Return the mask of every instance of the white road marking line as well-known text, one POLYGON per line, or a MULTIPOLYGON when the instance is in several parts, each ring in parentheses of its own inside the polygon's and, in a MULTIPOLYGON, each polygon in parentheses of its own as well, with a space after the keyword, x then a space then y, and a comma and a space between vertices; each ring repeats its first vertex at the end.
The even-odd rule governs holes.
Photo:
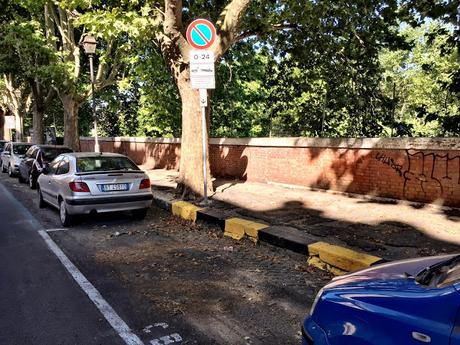
POLYGON ((69 229, 65 228, 57 228, 55 229, 48 229, 44 231, 49 232, 53 232, 62 231, 66 231, 69 229))
POLYGON ((151 333, 151 329, 153 326, 151 325, 146 326, 143 330, 143 332, 149 334, 147 333, 151 333))
POLYGON ((128 345, 144 345, 144 344, 137 335, 133 333, 129 327, 120 317, 104 298, 103 298, 99 292, 84 276, 63 252, 44 230, 40 230, 39 233, 49 248, 58 258, 77 283, 88 296, 112 327, 125 342, 128 345))
POLYGON ((175 333, 160 338, 151 340, 150 343, 152 345, 166 345, 178 342, 180 342, 183 340, 181 336, 179 334, 175 333))
POLYGON ((156 323, 152 326, 157 327, 162 327, 164 329, 168 328, 170 326, 166 323, 156 323))

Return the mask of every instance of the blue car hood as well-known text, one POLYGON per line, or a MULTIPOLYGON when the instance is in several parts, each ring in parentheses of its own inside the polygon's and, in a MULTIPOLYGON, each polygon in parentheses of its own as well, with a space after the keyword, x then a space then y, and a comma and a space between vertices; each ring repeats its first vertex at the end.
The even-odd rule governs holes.
POLYGON ((381 264, 370 268, 334 278, 324 289, 331 289, 348 285, 362 285, 367 282, 370 283, 373 281, 384 281, 388 282, 393 281, 397 281, 402 279, 406 279, 411 276, 414 277, 424 269, 435 264, 449 259, 458 255, 456 254, 449 255, 428 257, 427 257, 404 260, 381 264))
POLYGON ((450 337, 457 314, 460 297, 453 286, 438 288, 422 285, 416 282, 415 276, 426 268, 452 258, 457 255, 444 255, 446 256, 428 257, 399 261, 383 264, 333 279, 318 296, 317 304, 313 311, 311 318, 328 338, 329 343, 333 345, 351 344, 370 345, 401 345, 418 344, 413 338, 412 331, 426 331, 432 339, 432 344, 450 344, 446 339, 450 337))

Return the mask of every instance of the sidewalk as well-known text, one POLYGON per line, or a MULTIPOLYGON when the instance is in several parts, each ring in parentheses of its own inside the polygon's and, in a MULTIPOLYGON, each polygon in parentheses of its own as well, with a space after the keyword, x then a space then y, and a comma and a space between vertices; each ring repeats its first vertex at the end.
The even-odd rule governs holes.
MULTIPOLYGON (((373 255, 388 260, 394 260, 413 257, 434 255, 455 252, 460 252, 460 210, 456 209, 442 208, 431 205, 417 204, 396 200, 378 199, 357 195, 347 195, 322 191, 314 191, 300 187, 288 186, 217 179, 214 183, 215 193, 211 196, 212 202, 210 212, 219 213, 222 219, 233 217, 244 218, 271 225, 275 234, 302 237, 309 243, 321 241, 373 255)), ((178 174, 175 170, 147 170, 152 182, 155 195, 161 199, 170 201, 174 199, 175 180, 178 174)))

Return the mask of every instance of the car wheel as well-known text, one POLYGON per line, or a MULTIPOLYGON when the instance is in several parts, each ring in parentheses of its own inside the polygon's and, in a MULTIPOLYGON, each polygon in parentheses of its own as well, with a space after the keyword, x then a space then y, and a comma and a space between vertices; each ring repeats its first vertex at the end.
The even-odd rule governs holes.
POLYGON ((33 189, 37 188, 37 183, 35 179, 33 174, 31 173, 29 176, 28 183, 29 181, 29 186, 32 190, 33 189))
POLYGON ((40 209, 41 207, 41 209, 46 207, 46 204, 43 198, 42 192, 41 192, 40 188, 37 189, 38 199, 38 205, 40 209))
POLYGON ((2 162, 2 169, 1 169, 4 174, 5 172, 6 174, 7 170, 3 164, 2 162))
POLYGON ((23 178, 21 173, 19 173, 18 178, 19 183, 25 183, 26 182, 23 178))
POLYGON ((68 214, 65 203, 63 200, 60 200, 59 205, 59 211, 60 219, 62 226, 67 227, 71 225, 73 220, 73 218, 72 216, 68 214))
POLYGON ((145 218, 147 214, 148 209, 144 208, 146 209, 137 209, 132 211, 132 218, 137 220, 141 220, 145 218))
POLYGON ((10 164, 8 167, 8 175, 9 177, 13 177, 14 175, 13 169, 12 168, 10 164))

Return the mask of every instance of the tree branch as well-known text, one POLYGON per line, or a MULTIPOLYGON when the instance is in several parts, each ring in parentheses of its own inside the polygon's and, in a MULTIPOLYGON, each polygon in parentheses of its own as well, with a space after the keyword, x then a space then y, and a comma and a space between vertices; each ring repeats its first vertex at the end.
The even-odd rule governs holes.
POLYGON ((53 100, 56 96, 57 94, 56 90, 52 87, 50 87, 47 95, 44 100, 43 105, 46 110, 50 105, 53 100))
POLYGON ((53 4, 49 3, 48 2, 49 9, 49 13, 50 13, 52 18, 53 18, 54 23, 58 29, 61 36, 62 38, 63 47, 64 46, 70 42, 70 38, 67 35, 63 27, 62 27, 60 19, 59 19, 55 10, 55 6, 53 4))
POLYGON ((213 48, 216 60, 220 58, 236 41, 237 33, 240 27, 243 18, 249 5, 251 0, 232 0, 224 9, 220 15, 217 24, 217 38, 213 48))
MULTIPOLYGON (((99 83, 102 79, 106 72, 107 67, 107 63, 105 59, 101 59, 99 63, 98 70, 96 74, 95 83, 99 83)), ((111 40, 107 42, 107 46, 105 54, 106 58, 109 58, 112 54, 114 43, 114 39, 111 39, 111 40)))
POLYGON ((288 23, 285 23, 281 24, 275 24, 271 25, 268 27, 262 27, 245 31, 239 34, 235 39, 236 42, 240 41, 253 36, 260 38, 272 32, 287 30, 301 30, 301 26, 297 24, 288 23))
POLYGON ((163 24, 163 31, 164 35, 160 35, 162 51, 169 65, 172 66, 174 61, 178 61, 180 59, 175 59, 168 55, 174 52, 177 54, 177 48, 182 57, 186 57, 190 48, 186 40, 180 31, 183 29, 182 16, 182 0, 165 0, 165 8, 163 24))

